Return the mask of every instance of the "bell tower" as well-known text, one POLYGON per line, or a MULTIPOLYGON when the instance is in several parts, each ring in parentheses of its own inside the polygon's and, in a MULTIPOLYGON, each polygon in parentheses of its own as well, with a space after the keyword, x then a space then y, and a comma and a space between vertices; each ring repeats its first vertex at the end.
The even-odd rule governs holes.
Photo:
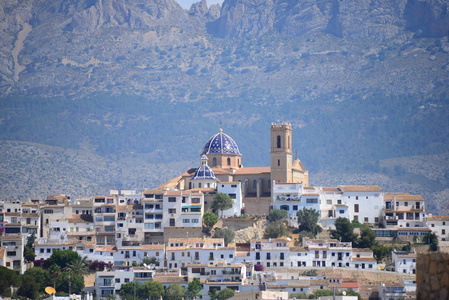
POLYGON ((275 181, 277 183, 289 183, 293 182, 292 169, 292 131, 291 124, 281 122, 283 123, 271 123, 271 150, 270 154, 271 176, 271 182, 275 181))

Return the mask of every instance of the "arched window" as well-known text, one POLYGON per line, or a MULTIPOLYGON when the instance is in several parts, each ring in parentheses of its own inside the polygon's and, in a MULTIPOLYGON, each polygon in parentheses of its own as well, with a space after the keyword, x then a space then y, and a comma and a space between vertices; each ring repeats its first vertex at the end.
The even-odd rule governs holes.
POLYGON ((229 158, 227 158, 227 165, 230 166, 231 164, 231 159, 229 158))
POLYGON ((281 148, 281 137, 279 134, 277 137, 277 148, 281 148))
POLYGON ((257 187, 257 181, 255 180, 253 180, 253 188, 256 189, 257 187))
POLYGON ((287 205, 283 205, 279 207, 281 208, 279 209, 289 211, 289 206, 287 205))
POLYGON ((215 156, 213 159, 213 166, 217 166, 217 160, 215 156))
POLYGON ((277 165, 280 166, 280 160, 278 158, 277 165))

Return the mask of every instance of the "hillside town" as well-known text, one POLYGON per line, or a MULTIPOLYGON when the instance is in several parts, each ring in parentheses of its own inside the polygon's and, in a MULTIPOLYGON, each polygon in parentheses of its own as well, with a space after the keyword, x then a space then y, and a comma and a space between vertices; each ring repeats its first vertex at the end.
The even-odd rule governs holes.
POLYGON ((86 261, 96 265, 89 275, 85 274, 84 285, 77 291, 69 276, 69 294, 76 291, 85 299, 115 298, 136 299, 136 289, 148 282, 159 282, 167 291, 175 284, 190 292, 194 282, 201 285, 191 298, 210 299, 227 299, 216 296, 230 289, 235 299, 296 299, 323 295, 318 291, 329 290, 345 299, 358 299, 350 291, 364 299, 417 299, 417 256, 428 251, 446 252, 446 244, 449 240, 449 216, 435 215, 426 212, 425 199, 419 195, 385 190, 376 185, 342 185, 331 187, 309 186, 309 173, 300 159, 294 156, 291 125, 287 123, 272 123, 269 135, 270 143, 269 166, 245 167, 243 157, 236 142, 221 129, 206 142, 200 155, 198 165, 157 187, 134 190, 112 190, 105 195, 93 195, 81 197, 60 194, 24 201, 9 199, 0 201, 0 265, 19 274, 25 274, 36 267, 49 268, 48 263, 63 251, 75 252, 86 261), (263 234, 246 235, 244 240, 237 240, 235 234, 258 225, 266 229, 263 234), (274 224, 280 229, 274 233, 266 230, 274 224), (133 293, 127 288, 135 282, 133 293))

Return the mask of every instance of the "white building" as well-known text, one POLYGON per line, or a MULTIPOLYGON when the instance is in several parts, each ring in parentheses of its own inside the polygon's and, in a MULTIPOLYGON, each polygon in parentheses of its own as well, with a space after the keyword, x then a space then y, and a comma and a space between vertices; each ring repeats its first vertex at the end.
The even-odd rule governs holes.
POLYGON ((418 195, 413 195, 406 193, 386 193, 384 196, 384 225, 388 226, 396 226, 400 228, 405 227, 425 227, 425 206, 424 199, 418 195))
POLYGON ((261 239, 257 240, 252 240, 251 243, 250 260, 256 264, 261 265, 265 268, 276 267, 284 267, 288 266, 288 259, 289 250, 288 241, 285 239, 261 239))
POLYGON ((0 236, 0 248, 5 249, 5 253, 3 255, 2 262, 4 265, 6 267, 21 274, 25 273, 26 267, 23 256, 24 254, 25 237, 22 235, 7 235, 3 236, 0 236))
POLYGON ((163 215, 162 226, 163 228, 170 227, 179 227, 202 228, 202 217, 204 210, 204 196, 201 192, 181 191, 174 190, 172 191, 166 191, 163 196, 163 215))
POLYGON ((435 216, 431 215, 427 217, 427 227, 437 236, 439 241, 449 241, 449 216, 435 216))
POLYGON ((233 206, 229 209, 223 211, 220 214, 221 217, 228 217, 239 216, 241 215, 241 211, 243 207, 242 184, 241 182, 219 182, 217 185, 217 193, 221 193, 229 195, 233 201, 233 206))
POLYGON ((225 247, 223 238, 174 238, 168 240, 167 252, 167 266, 170 268, 183 268, 192 263, 207 263, 212 264, 220 262, 231 263, 235 260, 235 247, 225 247))
POLYGON ((395 272, 403 274, 416 274, 416 257, 417 257, 416 253, 412 253, 402 252, 393 251, 392 254, 392 264, 393 262, 395 272))

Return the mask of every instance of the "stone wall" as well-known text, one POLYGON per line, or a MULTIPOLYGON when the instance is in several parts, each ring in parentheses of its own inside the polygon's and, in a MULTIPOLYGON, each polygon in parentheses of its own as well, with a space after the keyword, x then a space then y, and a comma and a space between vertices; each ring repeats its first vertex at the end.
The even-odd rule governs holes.
POLYGON ((417 299, 429 299, 444 300, 449 299, 449 253, 433 252, 431 253, 418 254, 417 261, 417 299))
POLYGON ((203 231, 202 233, 202 228, 184 227, 167 227, 165 228, 164 229, 164 243, 167 243, 169 238, 202 238, 204 235, 203 231))

